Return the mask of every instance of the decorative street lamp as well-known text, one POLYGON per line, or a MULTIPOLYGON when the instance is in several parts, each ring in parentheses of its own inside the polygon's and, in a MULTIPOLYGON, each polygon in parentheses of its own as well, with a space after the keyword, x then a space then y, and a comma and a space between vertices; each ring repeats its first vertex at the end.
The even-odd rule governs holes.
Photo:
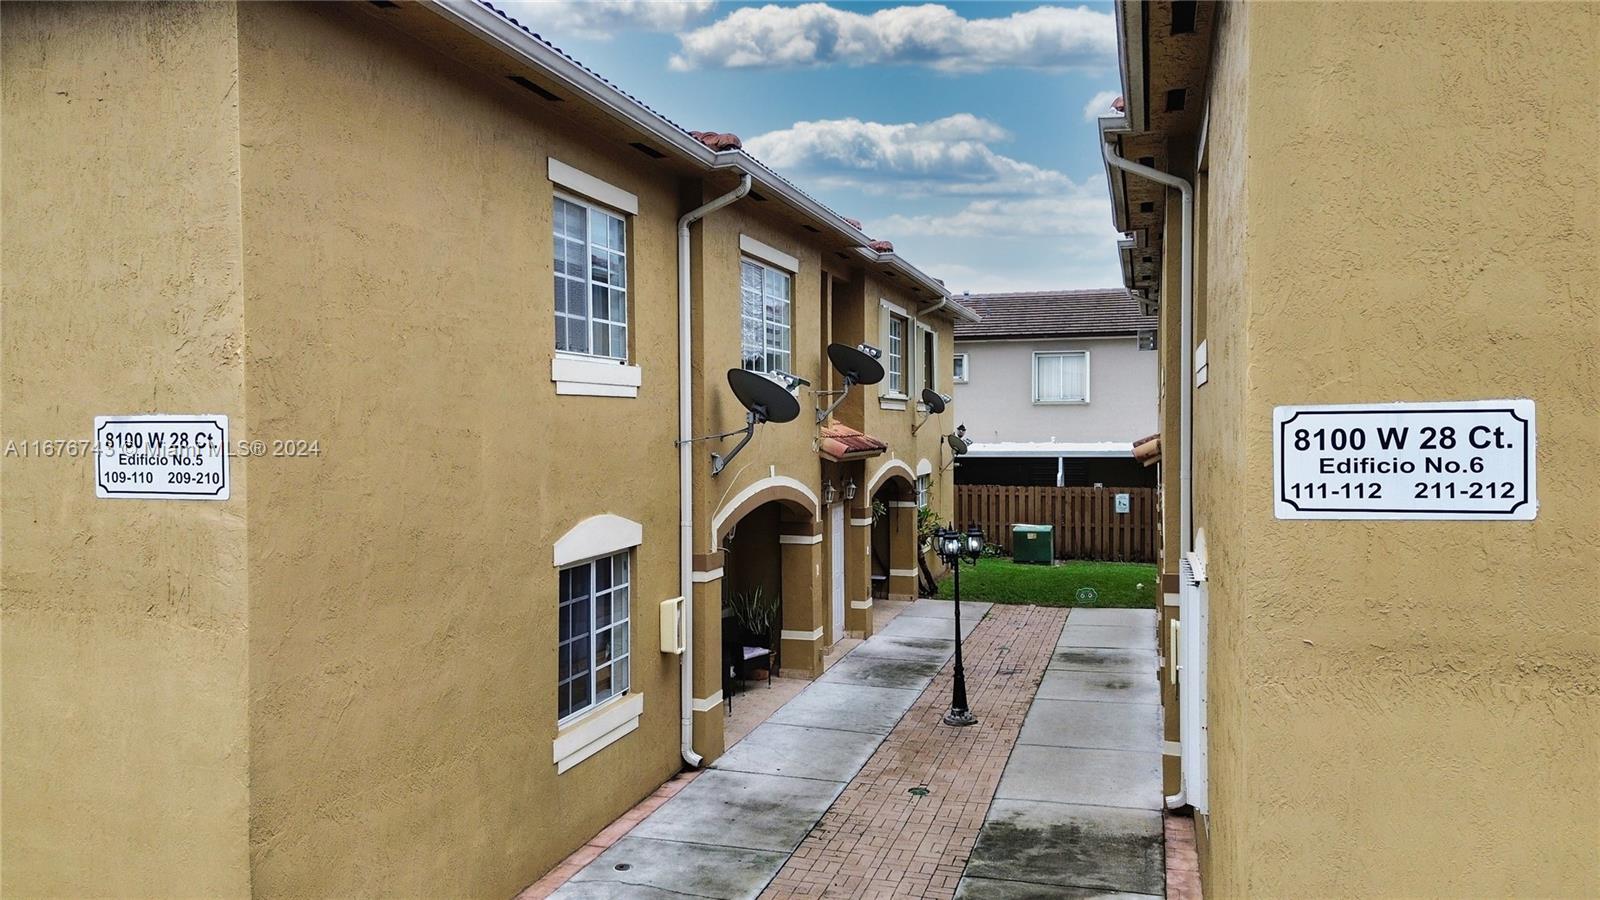
POLYGON ((976 564, 983 547, 983 533, 974 523, 964 533, 951 529, 942 529, 937 536, 937 549, 940 556, 953 569, 954 583, 953 589, 955 642, 955 668, 951 708, 943 718, 945 724, 958 727, 976 724, 977 719, 968 708, 961 643, 959 567, 963 556, 967 557, 972 565, 976 564))

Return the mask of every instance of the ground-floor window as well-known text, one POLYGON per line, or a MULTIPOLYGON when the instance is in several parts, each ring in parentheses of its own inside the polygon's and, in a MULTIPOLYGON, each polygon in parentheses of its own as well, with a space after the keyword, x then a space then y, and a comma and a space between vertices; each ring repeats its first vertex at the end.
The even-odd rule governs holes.
POLYGON ((558 715, 563 720, 609 698, 626 692, 629 686, 630 552, 624 552, 560 569, 559 579, 558 682, 558 715))
POLYGON ((916 497, 918 508, 927 508, 929 504, 929 500, 931 487, 931 475, 924 474, 917 477, 916 488, 916 497))

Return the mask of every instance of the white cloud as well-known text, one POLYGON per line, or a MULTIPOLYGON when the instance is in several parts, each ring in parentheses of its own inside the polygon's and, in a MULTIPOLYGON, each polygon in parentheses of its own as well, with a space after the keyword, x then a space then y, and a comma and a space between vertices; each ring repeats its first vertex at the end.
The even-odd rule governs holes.
POLYGON ((946 71, 975 71, 1000 67, 1051 69, 1098 67, 1112 63, 1117 45, 1113 16, 1084 7, 1043 6, 1002 17, 968 19, 938 4, 896 7, 863 14, 817 2, 792 6, 741 7, 716 22, 680 35, 681 51, 670 60, 673 69, 718 68, 781 68, 831 65, 918 65, 946 71))
POLYGON ((670 32, 679 31, 700 20, 714 8, 714 0, 492 0, 494 5, 533 31, 557 40, 564 34, 604 40, 623 30, 670 32))
POLYGON ((1082 186, 1073 186, 1069 190, 1047 196, 1007 199, 985 199, 972 201, 951 214, 894 214, 870 223, 869 233, 893 239, 898 235, 969 236, 985 238, 1094 236, 1115 240, 1108 197, 1103 187, 1103 179, 1097 178, 1082 186))
POLYGON ((989 145, 1010 139, 1009 133, 997 123, 964 112, 925 123, 877 123, 853 118, 804 122, 746 140, 745 149, 781 171, 797 173, 827 188, 862 190, 880 194, 1042 194, 1072 189, 1072 182, 1060 173, 996 153, 989 145))
POLYGON ((1108 116, 1115 114, 1111 106, 1112 102, 1120 96, 1120 91, 1098 91, 1085 105, 1083 109, 1083 120, 1090 123, 1101 117, 1108 116))

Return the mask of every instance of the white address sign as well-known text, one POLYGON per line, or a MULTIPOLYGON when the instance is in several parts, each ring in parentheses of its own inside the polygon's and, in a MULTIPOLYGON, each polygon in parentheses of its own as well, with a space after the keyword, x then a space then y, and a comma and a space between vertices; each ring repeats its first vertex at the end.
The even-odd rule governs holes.
POLYGON ((1528 398, 1507 400, 1363 405, 1281 406, 1274 409, 1274 494, 1277 519, 1405 519, 1532 520, 1537 514, 1534 402, 1528 398))
POLYGON ((230 491, 228 457, 228 417, 224 415, 136 415, 132 416, 99 416, 94 419, 96 458, 96 496, 102 498, 228 500, 230 491))

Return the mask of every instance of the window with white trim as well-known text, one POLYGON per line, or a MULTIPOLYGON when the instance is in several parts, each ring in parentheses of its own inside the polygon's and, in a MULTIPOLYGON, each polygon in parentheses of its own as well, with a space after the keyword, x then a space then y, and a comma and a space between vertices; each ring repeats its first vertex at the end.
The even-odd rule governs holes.
POLYGON ((626 551, 560 569, 559 577, 558 680, 558 719, 565 720, 629 689, 630 552, 626 551))
POLYGON ((968 380, 968 354, 963 353, 953 355, 953 381, 957 383, 966 383, 968 380))
POLYGON ((892 394, 906 396, 906 356, 907 318, 891 313, 888 319, 887 353, 888 391, 892 394))
POLYGON ((741 275, 741 345, 742 367, 747 370, 766 373, 791 370, 791 328, 793 276, 789 273, 747 258, 742 260, 741 275))
POLYGON ((918 508, 923 509, 927 508, 929 504, 931 485, 931 474, 922 474, 917 477, 916 488, 916 500, 918 508))
POLYGON ((1067 351, 1063 352, 1036 352, 1033 357, 1033 399, 1035 403, 1087 403, 1089 398, 1089 364, 1087 351, 1067 351))
POLYGON ((626 220, 614 212, 568 196, 555 195, 553 209, 555 316, 556 350, 622 360, 628 357, 627 325, 626 220))

